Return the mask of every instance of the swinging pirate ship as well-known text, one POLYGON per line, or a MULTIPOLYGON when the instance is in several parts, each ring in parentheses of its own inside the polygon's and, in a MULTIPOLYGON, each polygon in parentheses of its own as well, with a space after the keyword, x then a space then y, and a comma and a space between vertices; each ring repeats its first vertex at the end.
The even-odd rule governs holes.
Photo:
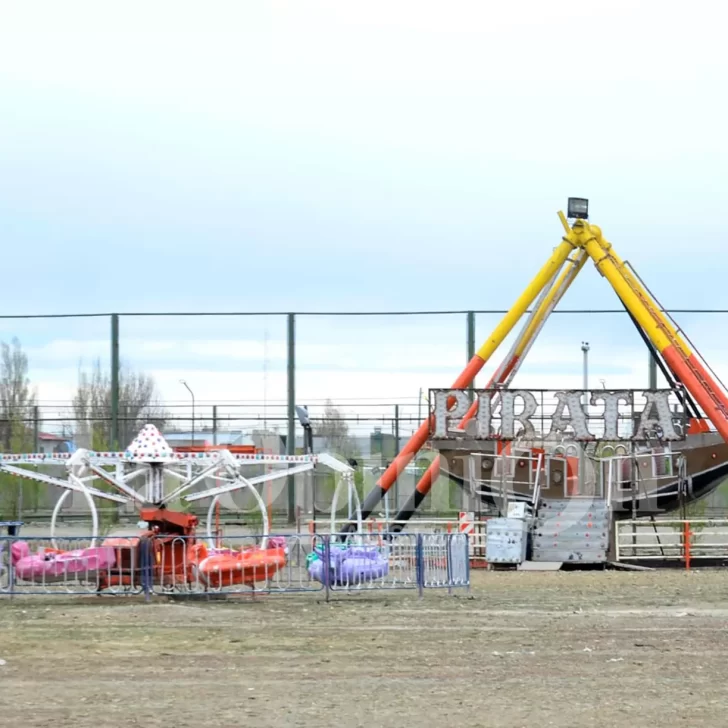
MULTIPOLYGON (((472 494, 503 511, 509 501, 525 502, 532 508, 535 542, 557 532, 546 524, 550 513, 581 512, 591 527, 598 517, 605 538, 612 520, 666 512, 708 494, 728 476, 728 397, 725 390, 629 264, 620 258, 597 226, 588 222, 588 200, 570 197, 567 216, 558 212, 565 233, 560 244, 448 390, 430 391, 430 414, 388 467, 363 503, 361 517, 367 518, 410 461, 426 445, 439 452, 395 517, 394 530, 400 530, 417 510, 441 472, 468 488, 472 494), (532 392, 508 389, 521 364, 551 314, 589 258, 612 287, 669 384, 667 390, 532 392), (512 347, 483 390, 468 390, 475 378, 513 328, 533 305, 512 347)), ((606 558, 606 538, 602 539, 599 560, 606 558)))

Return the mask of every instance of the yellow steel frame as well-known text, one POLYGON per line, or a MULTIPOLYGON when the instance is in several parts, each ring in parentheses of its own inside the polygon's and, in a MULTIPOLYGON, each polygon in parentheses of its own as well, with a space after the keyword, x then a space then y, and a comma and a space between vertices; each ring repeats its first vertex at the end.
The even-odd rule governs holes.
MULTIPOLYGON (((693 397, 724 439, 728 442, 728 398, 655 301, 626 263, 619 257, 598 226, 578 218, 571 226, 562 211, 558 212, 564 231, 562 241, 483 344, 465 370, 456 381, 455 388, 470 386, 475 375, 490 358, 535 300, 546 290, 529 322, 519 336, 512 352, 513 360, 506 359, 491 380, 496 382, 530 347, 556 302, 561 298, 589 257, 599 273, 606 278, 620 299, 664 359, 666 364, 693 397)), ((424 423, 379 479, 378 486, 366 499, 362 514, 365 518, 426 440, 429 421, 424 423)), ((421 500, 429 489, 438 471, 434 463, 415 489, 416 501, 421 500)))

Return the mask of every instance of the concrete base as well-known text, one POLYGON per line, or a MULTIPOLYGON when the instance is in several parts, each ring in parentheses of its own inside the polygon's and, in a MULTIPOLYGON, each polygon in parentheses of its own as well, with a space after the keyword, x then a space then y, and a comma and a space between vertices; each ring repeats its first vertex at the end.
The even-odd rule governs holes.
POLYGON ((556 571, 561 569, 563 562, 540 562, 526 561, 517 566, 519 571, 556 571))
POLYGON ((607 568, 626 570, 637 571, 649 571, 654 570, 654 568, 635 564, 630 564, 622 562, 612 561, 607 561, 607 568))

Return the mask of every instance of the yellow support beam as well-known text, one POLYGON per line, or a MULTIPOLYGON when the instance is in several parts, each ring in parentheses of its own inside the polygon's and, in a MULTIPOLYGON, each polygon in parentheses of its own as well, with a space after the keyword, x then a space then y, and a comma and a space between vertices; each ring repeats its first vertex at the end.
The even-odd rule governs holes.
POLYGON ((565 294, 589 258, 588 254, 583 250, 579 250, 575 255, 567 259, 567 263, 561 273, 552 286, 547 295, 541 303, 535 315, 521 335, 521 339, 514 353, 520 358, 534 336, 536 336, 542 324, 549 315, 551 306, 555 298, 557 303, 565 294), (573 265, 576 270, 571 270, 573 265))
POLYGON ((570 254, 575 248, 579 247, 575 241, 576 237, 573 231, 570 231, 556 248, 547 262, 539 271, 475 355, 484 362, 487 362, 516 324, 541 291, 561 268, 570 254))
POLYGON ((609 242, 600 236, 600 244, 605 253, 612 259, 624 279, 637 294, 640 297, 647 301, 654 311, 654 315, 669 333, 676 343, 686 356, 690 356, 692 353, 689 346, 680 336, 677 330, 673 325, 669 318, 661 311, 658 303, 644 287, 626 263, 620 257, 609 242))
POLYGON ((661 353, 672 343, 662 325, 655 319, 623 275, 622 271, 609 250, 605 250, 601 242, 601 232, 598 227, 591 225, 590 228, 597 234, 584 243, 585 250, 594 262, 596 268, 608 281, 619 297, 628 308, 644 331, 661 353))
POLYGON ((594 225, 589 225, 592 235, 582 243, 598 270, 608 281, 648 337, 657 348, 670 369, 691 394, 724 439, 728 443, 728 398, 722 388, 718 386, 696 355, 694 355, 677 334, 674 328, 659 310, 656 303, 612 249, 611 245, 602 239, 601 229, 594 225))
MULTIPOLYGON (((576 241, 582 237, 582 233, 570 229, 545 263, 478 351, 452 385, 453 390, 467 387, 531 305, 539 294, 552 280, 562 267, 571 253, 580 246, 576 241)), ((385 470, 362 504, 361 515, 363 519, 367 518, 407 465, 427 441, 432 420, 431 414, 419 427, 385 470)), ((348 531, 354 528, 356 524, 348 523, 344 530, 348 531)))

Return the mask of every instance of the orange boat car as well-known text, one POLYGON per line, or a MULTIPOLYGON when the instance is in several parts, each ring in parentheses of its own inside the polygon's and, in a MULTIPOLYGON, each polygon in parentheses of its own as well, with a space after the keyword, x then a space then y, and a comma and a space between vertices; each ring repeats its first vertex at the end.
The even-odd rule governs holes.
POLYGON ((267 549, 256 546, 248 547, 239 550, 231 549, 208 549, 204 543, 195 544, 190 550, 190 559, 196 566, 198 579, 209 588, 218 588, 240 584, 251 585, 268 580, 287 564, 287 550, 284 538, 271 537, 267 543, 267 549))
POLYGON ((150 575, 153 582, 167 587, 194 582, 194 576, 189 556, 191 549, 196 543, 194 533, 198 522, 196 516, 164 509, 148 508, 142 510, 140 514, 142 521, 148 524, 148 530, 143 531, 137 536, 107 537, 101 545, 114 548, 116 556, 114 567, 102 576, 100 583, 100 590, 110 587, 140 587, 143 583, 143 544, 149 547, 149 563, 150 575))
POLYGON ((198 582, 207 588, 218 588, 236 585, 250 585, 267 580, 287 564, 286 538, 270 537, 263 548, 257 545, 245 547, 239 550, 228 548, 209 548, 205 543, 197 541, 194 534, 198 519, 193 515, 164 510, 142 509, 142 517, 150 529, 135 536, 106 538, 102 544, 115 550, 115 566, 101 575, 100 589, 116 586, 130 587, 142 585, 142 547, 145 542, 150 546, 150 576, 154 583, 169 587, 198 582))

